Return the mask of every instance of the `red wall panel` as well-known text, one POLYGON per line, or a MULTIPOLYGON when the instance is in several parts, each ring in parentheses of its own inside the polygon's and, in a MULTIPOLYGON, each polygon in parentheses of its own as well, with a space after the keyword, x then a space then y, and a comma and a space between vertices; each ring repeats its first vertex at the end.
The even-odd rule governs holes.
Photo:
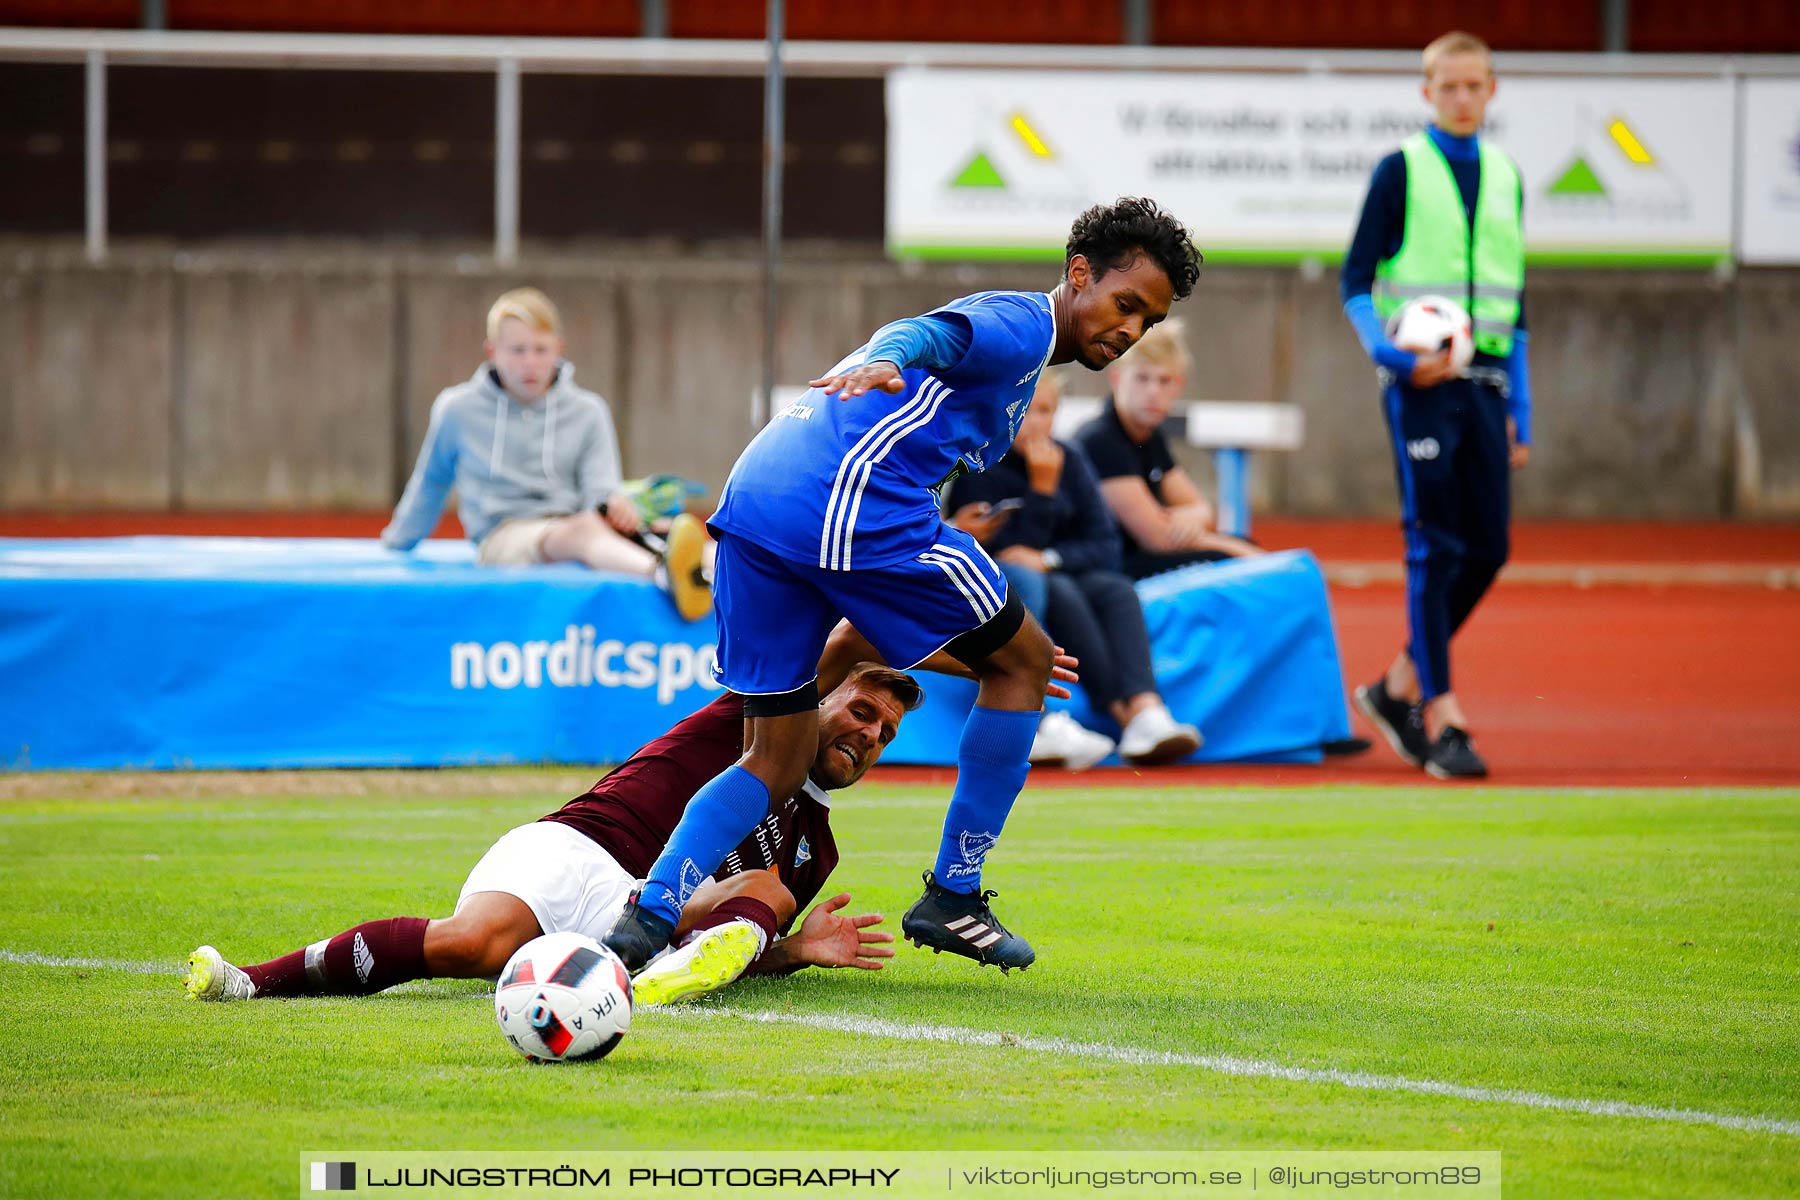
MULTIPOLYGON (((799 40, 848 40, 1001 43, 1118 44, 1123 35, 1121 7, 1117 0, 1013 0, 1011 4, 971 3, 966 0, 789 0, 786 6, 787 36, 799 40)), ((766 0, 668 0, 670 34, 679 37, 714 38, 759 38, 765 36, 766 0)))
MULTIPOLYGON (((1163 45, 1417 49, 1453 25, 1478 33, 1501 50, 1592 51, 1602 47, 1604 0, 1465 0, 1451 9, 1414 0, 1151 0, 1153 39, 1163 45)), ((170 28, 474 35, 630 37, 642 32, 640 0, 538 0, 506 4, 476 0, 165 0, 170 28)), ((1005 5, 953 0, 787 0, 788 36, 799 39, 1108 45, 1124 37, 1120 0, 1018 0, 1005 5)), ((1800 53, 1800 0, 1630 0, 1628 45, 1637 52, 1800 53)), ((0 25, 131 28, 141 23, 142 0, 0 0, 0 25)), ((763 36, 766 0, 666 0, 671 34, 678 37, 755 38, 763 36)))
POLYGON ((141 20, 139 0, 0 0, 0 25, 84 28, 126 28, 138 26, 141 20))
POLYGON ((1454 27, 1476 33, 1500 50, 1593 51, 1602 45, 1601 0, 1576 0, 1560 5, 1525 0, 1465 0, 1451 9, 1417 0, 1265 0, 1249 4, 1224 0, 1155 0, 1153 18, 1153 40, 1163 45, 1417 49, 1454 27))
POLYGON ((1703 4, 1688 0, 1631 0, 1629 42, 1630 50, 1641 52, 1800 53, 1800 5, 1791 0, 1710 0, 1703 4))
POLYGON ((490 0, 338 0, 167 0, 169 28, 313 32, 463 35, 631 37, 641 33, 639 0, 531 0, 527 3, 497 4, 490 0))

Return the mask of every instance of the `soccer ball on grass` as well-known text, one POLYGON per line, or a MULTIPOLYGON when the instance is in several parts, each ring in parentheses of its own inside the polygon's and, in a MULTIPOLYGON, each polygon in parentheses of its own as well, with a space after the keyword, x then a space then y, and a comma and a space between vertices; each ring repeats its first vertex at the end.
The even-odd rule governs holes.
POLYGON ((510 958, 501 974, 494 998, 499 1028, 513 1047, 533 1061, 575 1061, 601 1058, 618 1046, 629 1026, 633 1007, 629 973, 616 955, 589 937, 571 931, 541 936, 525 944, 510 958))

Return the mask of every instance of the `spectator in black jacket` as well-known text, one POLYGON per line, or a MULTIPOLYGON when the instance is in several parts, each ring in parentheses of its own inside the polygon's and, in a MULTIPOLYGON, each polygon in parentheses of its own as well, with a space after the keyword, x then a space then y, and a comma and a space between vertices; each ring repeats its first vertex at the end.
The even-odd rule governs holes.
MULTIPOLYGON (((1202 741, 1195 727, 1177 722, 1157 692, 1143 612, 1131 580, 1119 572, 1120 542, 1091 465, 1080 449, 1053 439, 1051 430, 1061 394, 1055 379, 1046 375, 1040 382, 1010 452, 986 472, 957 478, 950 493, 951 522, 973 533, 994 556, 1013 587, 1054 640, 1081 661, 1082 683, 1095 710, 1110 713, 1121 727, 1119 753, 1134 764, 1172 761, 1196 750, 1202 741)), ((1113 750, 1110 740, 1078 727, 1062 713, 1051 713, 1042 724, 1033 762, 1061 761, 1079 770, 1113 750)))

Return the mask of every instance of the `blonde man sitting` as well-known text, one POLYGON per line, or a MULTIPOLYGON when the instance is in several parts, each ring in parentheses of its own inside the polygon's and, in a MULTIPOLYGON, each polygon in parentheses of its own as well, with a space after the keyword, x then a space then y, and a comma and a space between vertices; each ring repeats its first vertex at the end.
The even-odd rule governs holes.
POLYGON ((1102 494, 1123 535, 1122 570, 1135 580, 1196 562, 1261 553, 1252 543, 1215 531, 1213 506, 1203 497, 1189 475, 1177 463, 1161 428, 1185 387, 1192 362, 1181 337, 1181 322, 1170 320, 1149 331, 1107 371, 1112 393, 1103 411, 1079 430, 1075 438, 1097 471, 1102 494))
POLYGON ((677 516, 661 538, 647 529, 634 499, 624 491, 617 434, 605 399, 573 384, 573 366, 565 360, 559 312, 537 288, 520 288, 501 295, 488 312, 484 362, 469 381, 446 389, 436 398, 417 464, 381 541, 391 549, 410 550, 436 526, 452 485, 457 491, 459 517, 483 565, 503 566, 572 561, 594 568, 655 579, 670 595, 683 619, 694 620, 711 609, 711 593, 703 565, 710 544, 701 521, 688 514, 677 516))

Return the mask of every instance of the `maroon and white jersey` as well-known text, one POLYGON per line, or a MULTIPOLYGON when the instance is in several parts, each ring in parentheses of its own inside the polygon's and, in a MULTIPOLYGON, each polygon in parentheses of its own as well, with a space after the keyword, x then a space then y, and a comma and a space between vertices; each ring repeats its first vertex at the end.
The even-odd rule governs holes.
MULTIPOLYGON (((707 783, 739 760, 743 752, 744 708, 742 696, 728 692, 645 746, 591 789, 541 820, 565 823, 600 844, 630 875, 642 879, 661 853, 692 797, 707 783)), ((771 813, 727 856, 714 876, 722 878, 748 870, 774 869, 804 914, 839 859, 829 824, 829 796, 809 779, 800 793, 774 805, 771 813)))

